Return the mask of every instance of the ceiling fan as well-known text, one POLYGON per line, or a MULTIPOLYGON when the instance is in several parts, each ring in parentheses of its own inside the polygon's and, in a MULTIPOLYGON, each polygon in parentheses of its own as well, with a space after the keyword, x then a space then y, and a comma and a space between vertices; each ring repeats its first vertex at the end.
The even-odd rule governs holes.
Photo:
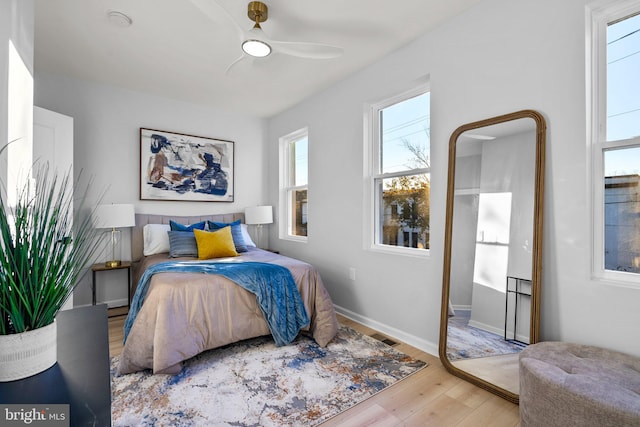
MULTIPOLYGON (((288 41, 279 41, 271 39, 265 34, 260 25, 268 19, 268 8, 266 4, 260 1, 250 1, 248 5, 247 16, 254 24, 252 28, 247 31, 242 28, 221 5, 217 4, 235 25, 237 29, 241 43, 242 55, 228 66, 225 73, 229 73, 231 69, 243 60, 254 58, 263 58, 269 56, 272 52, 276 52, 296 57, 312 59, 327 59, 339 57, 343 54, 343 48, 326 44, 288 41)), ((191 0, 198 8, 210 17, 215 16, 215 11, 210 8, 210 0, 191 0)))

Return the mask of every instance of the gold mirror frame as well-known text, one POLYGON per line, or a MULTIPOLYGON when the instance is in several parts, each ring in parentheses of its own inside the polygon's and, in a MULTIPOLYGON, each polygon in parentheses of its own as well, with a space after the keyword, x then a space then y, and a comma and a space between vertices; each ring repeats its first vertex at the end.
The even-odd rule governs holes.
POLYGON ((545 158, 546 124, 544 117, 535 110, 523 110, 463 125, 459 127, 452 133, 449 144, 449 157, 445 233, 442 301, 441 312, 441 322, 439 344, 439 354, 441 362, 450 373, 504 398, 514 403, 519 403, 519 395, 461 369, 453 365, 447 356, 447 339, 449 312, 453 219, 456 157, 456 148, 459 137, 465 132, 472 130, 525 118, 534 119, 536 127, 536 135, 534 193, 533 231, 532 254, 532 289, 530 315, 530 345, 539 341, 540 302, 542 263, 543 208, 545 158))

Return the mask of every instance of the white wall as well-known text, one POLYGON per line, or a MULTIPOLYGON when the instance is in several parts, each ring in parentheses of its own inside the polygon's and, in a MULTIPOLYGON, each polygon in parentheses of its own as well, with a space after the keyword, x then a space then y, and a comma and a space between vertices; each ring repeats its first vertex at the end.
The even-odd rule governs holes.
MULTIPOLYGON (((476 271, 485 273, 492 272, 497 283, 480 283, 474 280, 472 310, 470 324, 494 332, 504 331, 505 321, 505 277, 509 276, 531 280, 532 260, 534 196, 536 133, 533 131, 482 142, 482 164, 480 184, 480 206, 482 206, 484 193, 507 193, 511 200, 510 209, 503 214, 509 214, 509 234, 506 239, 509 244, 508 248, 500 248, 490 245, 474 244, 475 248, 476 271), (491 254, 495 250, 498 255, 505 249, 507 258, 502 274, 497 274, 499 269, 492 265, 496 263, 491 257, 485 265, 478 264, 483 259, 487 261, 486 254, 491 254)), ((483 234, 483 238, 493 241, 494 236, 485 236, 482 230, 488 224, 478 224, 478 234, 483 234)), ((525 307, 523 303, 519 308, 519 316, 523 314, 525 307)), ((531 122, 531 127, 535 126, 533 120, 525 119, 531 122)), ((453 247, 453 251, 457 252, 460 247, 453 247)), ((491 281, 488 276, 485 280, 491 281)), ((531 311, 526 310, 529 316, 531 311)))
POLYGON ((471 309, 472 303, 472 297, 476 239, 479 198, 478 194, 462 194, 454 196, 454 203, 451 264, 457 266, 450 271, 450 300, 455 309, 471 309))
POLYGON ((472 302, 473 280, 475 264, 475 249, 477 237, 480 181, 482 161, 482 144, 476 140, 469 140, 465 142, 458 140, 456 144, 456 166, 453 217, 451 263, 457 267, 450 270, 450 301, 455 309, 471 309, 472 302))
POLYGON ((590 241, 589 236, 585 72, 585 0, 539 1, 488 0, 418 40, 320 94, 269 120, 269 199, 275 206, 278 195, 278 137, 305 126, 309 126, 309 238, 306 244, 277 240, 276 226, 270 227, 272 246, 316 264, 336 304, 360 318, 432 349, 438 340, 442 271, 442 259, 448 137, 461 124, 527 108, 538 110, 548 119, 542 300, 542 338, 593 344, 640 355, 640 340, 638 335, 640 290, 590 280, 590 241), (432 169, 431 252, 428 260, 375 253, 363 249, 363 104, 392 95, 426 75, 430 75, 432 93, 431 142, 432 169), (348 281, 348 267, 357 268, 357 281, 348 281))
POLYGON ((2 0, 0 4, 0 148, 10 141, 15 141, 8 150, 4 150, 0 158, 0 179, 3 184, 2 192, 6 189, 13 194, 19 184, 16 180, 18 171, 7 159, 10 152, 12 157, 19 155, 26 155, 30 157, 32 136, 33 73, 34 31, 34 4, 32 0, 2 0), (10 65, 11 50, 14 50, 14 63, 10 65))
MULTIPOLYGON (((93 188, 96 196, 106 188, 102 201, 106 203, 133 203, 137 213, 153 213, 185 215, 238 212, 248 206, 262 204, 267 190, 266 182, 260 178, 266 173, 264 157, 265 121, 261 119, 206 107, 52 74, 36 72, 35 93, 36 105, 74 117, 74 170, 94 179, 93 188), (235 141, 235 199, 233 203, 221 202, 159 202, 139 200, 139 130, 142 127, 235 141)), ((98 279, 102 281, 98 288, 98 301, 118 301, 126 304, 126 286, 121 272, 99 273, 98 279)), ((75 305, 91 304, 90 273, 75 292, 75 305)), ((123 235, 123 259, 130 259, 129 231, 123 235)))

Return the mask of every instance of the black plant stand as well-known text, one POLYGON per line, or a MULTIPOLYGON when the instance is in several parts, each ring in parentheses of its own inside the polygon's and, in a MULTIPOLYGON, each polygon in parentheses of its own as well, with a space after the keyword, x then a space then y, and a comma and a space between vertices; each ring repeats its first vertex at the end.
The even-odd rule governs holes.
POLYGON ((60 312, 57 317, 57 363, 46 371, 31 377, 15 381, 0 383, 0 404, 70 404, 70 426, 111 426, 111 397, 109 363, 107 305, 102 305, 84 307, 60 312))

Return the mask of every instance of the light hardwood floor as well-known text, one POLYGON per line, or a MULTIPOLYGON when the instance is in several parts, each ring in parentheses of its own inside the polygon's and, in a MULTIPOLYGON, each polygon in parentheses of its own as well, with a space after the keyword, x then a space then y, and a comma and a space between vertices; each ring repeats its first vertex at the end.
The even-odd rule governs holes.
MULTIPOLYGON (((458 378, 448 373, 436 357, 401 342, 395 348, 413 357, 427 362, 429 366, 424 369, 322 424, 323 427, 342 426, 380 426, 435 426, 439 427, 454 426, 467 427, 492 426, 520 426, 518 406, 458 378)), ((122 350, 123 329, 125 315, 109 317, 110 356, 119 355, 122 350)), ((369 336, 377 331, 338 315, 339 322, 369 336)), ((112 309, 109 316, 119 313, 116 309, 112 309)))

